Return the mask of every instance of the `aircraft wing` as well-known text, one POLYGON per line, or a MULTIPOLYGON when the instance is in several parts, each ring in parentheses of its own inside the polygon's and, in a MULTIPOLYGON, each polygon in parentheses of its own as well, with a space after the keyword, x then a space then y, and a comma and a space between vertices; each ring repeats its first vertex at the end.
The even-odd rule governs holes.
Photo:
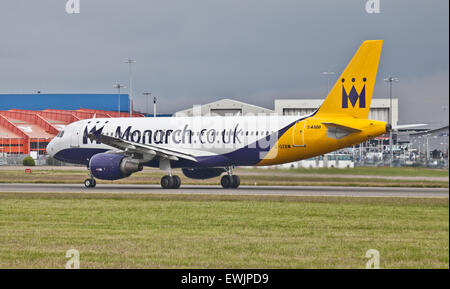
POLYGON ((169 148, 165 148, 161 146, 148 144, 142 144, 125 140, 118 138, 110 136, 105 135, 98 131, 92 133, 86 134, 89 139, 97 141, 123 151, 129 154, 140 154, 147 157, 151 159, 156 156, 161 158, 165 158, 171 160, 176 160, 183 159, 192 161, 197 162, 197 160, 193 154, 185 152, 178 150, 174 150, 169 148))

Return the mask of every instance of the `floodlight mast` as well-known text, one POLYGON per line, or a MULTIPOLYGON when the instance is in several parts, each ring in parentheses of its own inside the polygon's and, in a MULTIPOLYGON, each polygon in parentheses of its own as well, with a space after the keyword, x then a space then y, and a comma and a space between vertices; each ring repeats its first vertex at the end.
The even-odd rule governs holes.
MULTIPOLYGON (((389 121, 388 121, 393 127, 392 121, 393 117, 392 112, 392 92, 393 82, 397 82, 400 80, 399 79, 395 77, 390 76, 384 79, 384 81, 388 83, 389 83, 389 97, 390 101, 389 112, 389 121)), ((390 167, 393 167, 393 152, 392 141, 393 143, 392 136, 392 130, 390 130, 389 135, 390 158, 390 167)))
POLYGON ((155 95, 153 98, 154 109, 153 107, 154 113, 154 119, 156 116, 156 106, 157 98, 155 95))
POLYGON ((144 92, 143 95, 146 96, 146 113, 149 114, 148 104, 148 100, 149 96, 151 96, 152 93, 150 92, 144 92))
POLYGON ((130 111, 130 117, 132 117, 133 109, 133 102, 132 85, 132 64, 135 63, 136 63, 136 61, 132 59, 128 59, 124 62, 129 64, 129 93, 130 111))
POLYGON ((120 117, 121 110, 120 107, 120 89, 122 88, 126 88, 125 86, 119 83, 117 83, 113 85, 113 89, 114 88, 118 89, 118 117, 120 117))

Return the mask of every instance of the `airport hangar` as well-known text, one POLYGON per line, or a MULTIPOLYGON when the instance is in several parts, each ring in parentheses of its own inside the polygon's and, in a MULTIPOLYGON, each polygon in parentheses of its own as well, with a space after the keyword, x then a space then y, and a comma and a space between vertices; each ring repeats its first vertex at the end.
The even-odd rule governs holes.
MULTIPOLYGON (((197 115, 240 115, 255 114, 253 115, 264 114, 291 115, 298 115, 300 116, 310 114, 322 105, 323 99, 276 99, 274 102, 274 110, 269 109, 230 99, 223 99, 217 101, 201 105, 174 113, 174 116, 191 116, 195 113, 197 115)), ((370 109, 369 118, 371 119, 389 122, 390 99, 381 98, 373 98, 370 109)), ((393 126, 396 126, 398 121, 398 98, 392 98, 392 122, 393 126)))
MULTIPOLYGON (((0 94, 0 152, 2 155, 7 154, 22 154, 27 155, 32 152, 36 152, 40 155, 45 155, 48 143, 67 125, 81 119, 119 117, 118 108, 118 94, 37 94, 0 94)), ((120 99, 121 117, 129 117, 129 111, 128 94, 123 94, 120 99)), ((134 111, 133 117, 143 117, 144 115, 134 111)))
MULTIPOLYGON (((42 94, 0 94, 0 154, 22 154, 26 155, 35 152, 45 156, 47 144, 67 125, 81 119, 89 119, 95 117, 119 117, 118 94, 42 94)), ((173 116, 192 116, 195 109, 197 115, 236 115, 259 114, 300 115, 308 114, 316 110, 321 104, 323 100, 317 99, 299 99, 275 100, 273 110, 242 102, 230 99, 223 99, 174 113, 173 116)), ((370 118, 383 121, 389 121, 390 99, 372 99, 370 118)), ((122 94, 120 100, 120 117, 129 117, 129 103, 127 94, 122 94)), ((398 120, 398 99, 392 99, 392 116, 394 125, 398 120)), ((145 117, 145 113, 134 111, 132 117, 145 117)))

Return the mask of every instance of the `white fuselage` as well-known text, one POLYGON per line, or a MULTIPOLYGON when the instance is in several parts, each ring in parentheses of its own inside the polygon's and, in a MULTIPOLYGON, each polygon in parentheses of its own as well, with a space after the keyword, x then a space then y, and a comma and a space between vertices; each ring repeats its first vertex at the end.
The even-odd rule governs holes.
POLYGON ((101 134, 144 145, 156 145, 188 153, 197 157, 227 154, 254 145, 258 142, 258 147, 267 152, 278 139, 279 131, 305 117, 293 116, 264 115, 262 116, 226 116, 200 117, 134 118, 105 118, 81 120, 67 126, 48 146, 48 153, 58 159, 58 154, 71 154, 70 158, 65 157, 61 160, 77 163, 84 163, 87 154, 80 153, 80 160, 69 161, 76 157, 76 153, 89 150, 93 152, 113 150, 111 146, 88 139, 86 134, 101 130, 101 134))

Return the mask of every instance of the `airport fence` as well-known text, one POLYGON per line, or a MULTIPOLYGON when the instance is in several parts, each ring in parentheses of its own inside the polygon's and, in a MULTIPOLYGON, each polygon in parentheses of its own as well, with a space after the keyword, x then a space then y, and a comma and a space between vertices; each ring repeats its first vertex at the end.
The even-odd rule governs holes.
MULTIPOLYGON (((362 160, 358 158, 353 159, 352 155, 343 155, 338 156, 334 155, 328 155, 327 161, 324 161, 322 156, 306 160, 275 166, 281 168, 285 169, 302 167, 307 168, 314 168, 327 167, 338 168, 369 167, 375 167, 390 166, 390 161, 386 158, 369 158, 363 157, 362 160)), ((443 169, 449 168, 449 163, 447 158, 434 159, 419 158, 412 160, 408 159, 394 158, 392 165, 395 167, 423 167, 443 169)), ((0 154, 0 166, 22 166, 23 159, 30 155, 18 154, 0 154)), ((36 166, 79 166, 59 161, 47 155, 40 155, 35 160, 36 166)))
MULTIPOLYGON (((0 154, 0 165, 3 166, 22 166, 23 164, 23 159, 30 155, 20 154, 0 154)), ((38 157, 34 159, 35 161, 35 165, 38 166, 73 166, 73 164, 69 164, 55 159, 47 155, 39 155, 38 157)))

